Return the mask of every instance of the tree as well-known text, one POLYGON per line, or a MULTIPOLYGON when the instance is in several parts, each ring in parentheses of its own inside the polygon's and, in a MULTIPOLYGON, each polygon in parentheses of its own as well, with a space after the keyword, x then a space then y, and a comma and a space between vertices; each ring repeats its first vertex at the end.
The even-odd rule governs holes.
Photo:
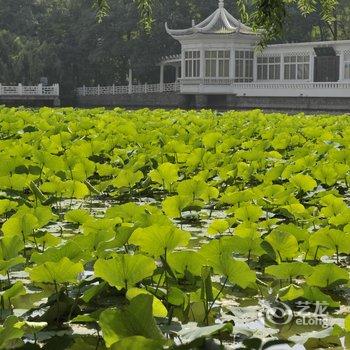
MULTIPOLYGON (((240 10, 242 18, 254 28, 263 30, 263 43, 268 39, 279 37, 283 32, 284 24, 288 14, 288 7, 295 5, 299 10, 302 15, 308 15, 319 10, 323 20, 327 23, 336 23, 335 18, 335 11, 338 0, 254 0, 236 0, 240 10), (252 13, 248 13, 247 9, 252 9, 252 13)), ((145 26, 146 30, 150 28, 153 22, 153 10, 156 6, 156 0, 133 0, 137 5, 139 9, 141 21, 145 26)), ((95 0, 95 6, 98 10, 100 20, 107 13, 109 8, 109 1, 113 2, 113 0, 95 0)), ((332 29, 336 30, 337 26, 332 29)))

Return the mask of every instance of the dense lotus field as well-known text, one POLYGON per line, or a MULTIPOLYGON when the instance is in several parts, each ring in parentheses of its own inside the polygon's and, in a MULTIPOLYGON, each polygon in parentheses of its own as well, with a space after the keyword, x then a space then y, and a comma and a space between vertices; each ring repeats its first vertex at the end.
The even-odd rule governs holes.
POLYGON ((224 349, 350 349, 350 290, 349 285, 350 223, 349 193, 350 175, 350 116, 265 115, 260 111, 217 113, 211 111, 115 110, 95 109, 85 110, 44 108, 35 110, 0 107, 0 318, 0 348, 93 350, 224 349))

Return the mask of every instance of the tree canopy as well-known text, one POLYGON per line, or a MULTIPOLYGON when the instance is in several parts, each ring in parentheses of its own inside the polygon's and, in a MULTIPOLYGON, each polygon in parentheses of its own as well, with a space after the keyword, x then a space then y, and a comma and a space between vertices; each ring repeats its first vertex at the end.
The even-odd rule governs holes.
MULTIPOLYGON (((246 23, 251 24, 254 28, 263 30, 265 34, 265 40, 280 36, 283 31, 288 13, 288 9, 293 5, 298 8, 300 12, 303 16, 310 15, 311 13, 318 12, 323 20, 328 24, 335 23, 337 14, 336 9, 339 0, 235 0, 235 2, 238 6, 241 14, 246 23)), ((141 22, 144 24, 148 31, 153 22, 153 8, 160 5, 160 1, 152 0, 133 0, 137 5, 139 10, 141 22)), ((98 16, 100 20, 107 15, 109 8, 109 2, 114 0, 96 0, 95 6, 98 10, 98 16)), ((337 27, 332 28, 333 35, 336 35, 337 27)), ((233 3, 233 0, 231 0, 227 3, 233 3)))

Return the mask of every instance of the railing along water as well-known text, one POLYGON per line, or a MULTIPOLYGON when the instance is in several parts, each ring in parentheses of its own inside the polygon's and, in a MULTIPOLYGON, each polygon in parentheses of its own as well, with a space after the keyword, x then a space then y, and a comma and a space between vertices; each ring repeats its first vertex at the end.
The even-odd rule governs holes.
POLYGON ((21 84, 20 84, 13 86, 8 86, 0 84, 0 96, 55 96, 59 97, 59 85, 55 84, 51 86, 45 86, 41 84, 39 84, 35 86, 25 86, 21 84))
POLYGON ((180 85, 179 81, 174 83, 156 84, 130 85, 120 86, 111 85, 113 86, 101 86, 99 85, 95 87, 87 87, 85 86, 77 88, 77 94, 80 96, 92 96, 107 95, 130 94, 158 93, 163 92, 176 92, 180 91, 180 85))

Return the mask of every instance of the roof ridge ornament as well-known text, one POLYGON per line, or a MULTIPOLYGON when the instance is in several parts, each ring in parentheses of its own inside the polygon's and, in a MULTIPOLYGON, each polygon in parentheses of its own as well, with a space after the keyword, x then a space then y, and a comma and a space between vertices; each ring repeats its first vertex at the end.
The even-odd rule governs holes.
POLYGON ((218 8, 219 7, 220 8, 224 8, 224 0, 219 0, 218 8))

